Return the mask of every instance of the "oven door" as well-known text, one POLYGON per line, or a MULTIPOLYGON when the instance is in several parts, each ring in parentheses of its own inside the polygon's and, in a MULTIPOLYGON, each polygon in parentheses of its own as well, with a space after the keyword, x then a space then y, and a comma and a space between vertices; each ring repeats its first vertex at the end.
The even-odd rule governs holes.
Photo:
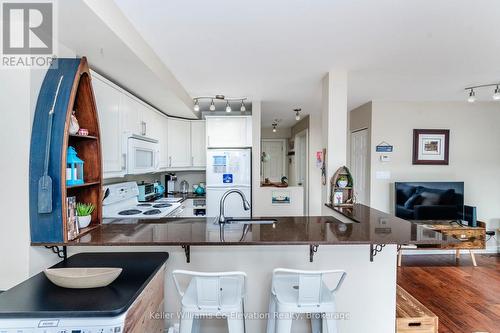
POLYGON ((158 171, 159 165, 159 146, 156 140, 147 138, 129 137, 127 144, 128 150, 127 154, 128 158, 128 163, 127 174, 141 174, 154 172, 158 171))

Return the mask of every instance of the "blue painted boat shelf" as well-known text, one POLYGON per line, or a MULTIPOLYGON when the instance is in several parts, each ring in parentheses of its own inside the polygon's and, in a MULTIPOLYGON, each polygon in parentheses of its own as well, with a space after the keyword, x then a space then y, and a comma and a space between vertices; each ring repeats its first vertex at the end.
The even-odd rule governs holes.
POLYGON ((32 245, 51 244, 65 244, 74 237, 79 237, 100 224, 102 219, 102 162, 99 125, 96 104, 87 59, 83 58, 66 58, 56 59, 48 70, 40 89, 38 97, 32 129, 30 153, 30 182, 29 186, 30 202, 30 232, 32 245), (76 197, 76 202, 91 203, 95 206, 90 226, 80 231, 80 234, 71 233, 72 228, 68 221, 67 197, 76 197), (51 138, 48 157, 48 175, 52 180, 52 210, 47 213, 39 213, 38 204, 38 182, 43 175, 48 133, 51 138), (66 153, 69 145, 74 147, 80 159, 84 161, 83 173, 84 177, 84 184, 73 186, 66 186, 66 153), (73 135, 69 134, 71 116, 74 111, 80 127, 88 130, 88 136, 73 135), (49 114, 53 104, 54 108, 51 131, 49 131, 49 114), (59 94, 56 94, 58 83, 60 82, 59 94))

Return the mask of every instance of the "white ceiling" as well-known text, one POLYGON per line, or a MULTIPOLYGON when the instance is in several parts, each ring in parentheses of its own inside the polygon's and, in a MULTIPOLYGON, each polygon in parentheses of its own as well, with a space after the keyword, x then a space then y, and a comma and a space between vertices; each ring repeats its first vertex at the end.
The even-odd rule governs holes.
MULTIPOLYGON (((468 85, 500 81, 500 0, 376 0, 272 0, 235 1, 231 0, 144 1, 130 0, 115 0, 125 14, 185 88, 192 96, 221 93, 227 96, 249 96, 252 100, 262 100, 263 122, 271 122, 273 118, 283 118, 283 127, 294 122, 293 107, 302 107, 305 114, 319 112, 321 96, 321 78, 330 70, 338 68, 349 70, 349 89, 348 104, 350 109, 371 100, 464 100, 463 88, 468 85)), ((484 95, 484 99, 491 99, 491 95, 484 95)))

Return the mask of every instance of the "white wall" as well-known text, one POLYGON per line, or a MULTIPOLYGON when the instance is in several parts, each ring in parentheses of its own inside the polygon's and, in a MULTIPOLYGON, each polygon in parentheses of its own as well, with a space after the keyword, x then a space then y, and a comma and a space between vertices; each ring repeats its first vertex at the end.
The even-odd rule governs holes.
POLYGON ((254 201, 260 216, 304 216, 304 189, 300 186, 290 186, 285 188, 269 187, 261 187, 259 190, 259 196, 255 197, 254 201), (272 195, 273 191, 285 191, 289 192, 290 198, 290 204, 272 204, 272 195))
POLYGON ((0 221, 0 268, 0 290, 6 290, 28 276, 29 244, 30 239, 29 230, 28 182, 30 133, 31 126, 30 107, 30 70, 8 70, 2 69, 0 73, 0 123, 4 125, 0 132, 2 159, 0 166, 0 173, 5 177, 3 186, 0 187, 0 207, 2 214, 0 221))
POLYGON ((487 222, 489 229, 499 228, 500 224, 500 150, 498 146, 500 142, 500 132, 498 128, 500 121, 500 103, 490 102, 471 104, 464 102, 373 102, 372 117, 372 134, 371 147, 373 153, 379 142, 384 141, 394 145, 394 151, 391 155, 391 161, 386 163, 379 162, 379 154, 372 153, 371 188, 371 206, 386 212, 393 212, 393 182, 398 181, 465 181, 465 203, 478 207, 478 219, 487 222), (413 130, 417 128, 450 129, 450 164, 446 166, 430 166, 412 165, 412 152, 413 130), (388 171, 392 175, 386 180, 376 179, 376 171, 388 171))

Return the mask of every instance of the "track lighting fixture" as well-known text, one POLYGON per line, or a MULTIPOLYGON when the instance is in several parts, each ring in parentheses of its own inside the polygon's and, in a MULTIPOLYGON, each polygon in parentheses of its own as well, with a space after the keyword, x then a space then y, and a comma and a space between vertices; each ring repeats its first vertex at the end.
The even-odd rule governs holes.
POLYGON ((201 111, 200 110, 200 108, 198 99, 195 99, 194 107, 193 108, 195 112, 201 111))
POLYGON ((498 101, 500 101, 500 83, 491 83, 493 84, 488 84, 473 86, 465 88, 465 90, 469 92, 467 100, 469 103, 473 103, 477 100, 476 96, 474 88, 475 89, 479 88, 492 87, 496 87, 492 96, 493 100, 498 101))
POLYGON ((198 96, 193 98, 193 104, 194 102, 193 110, 197 112, 200 111, 200 107, 199 100, 210 100, 209 111, 216 111, 216 107, 214 101, 217 100, 226 101, 225 111, 229 113, 233 111, 232 110, 230 104, 231 101, 240 102, 240 112, 246 112, 245 100, 247 100, 247 97, 243 97, 233 98, 227 97, 221 94, 219 94, 212 96, 198 96))
POLYGON ((477 100, 476 99, 475 93, 473 89, 470 89, 470 90, 469 96, 467 100, 469 103, 473 103, 477 100))
POLYGON ((500 90, 499 85, 497 85, 493 96, 493 99, 497 101, 500 100, 500 90))
POLYGON ((293 110, 295 113, 295 120, 298 121, 301 119, 300 113, 301 109, 302 108, 297 108, 293 110))

